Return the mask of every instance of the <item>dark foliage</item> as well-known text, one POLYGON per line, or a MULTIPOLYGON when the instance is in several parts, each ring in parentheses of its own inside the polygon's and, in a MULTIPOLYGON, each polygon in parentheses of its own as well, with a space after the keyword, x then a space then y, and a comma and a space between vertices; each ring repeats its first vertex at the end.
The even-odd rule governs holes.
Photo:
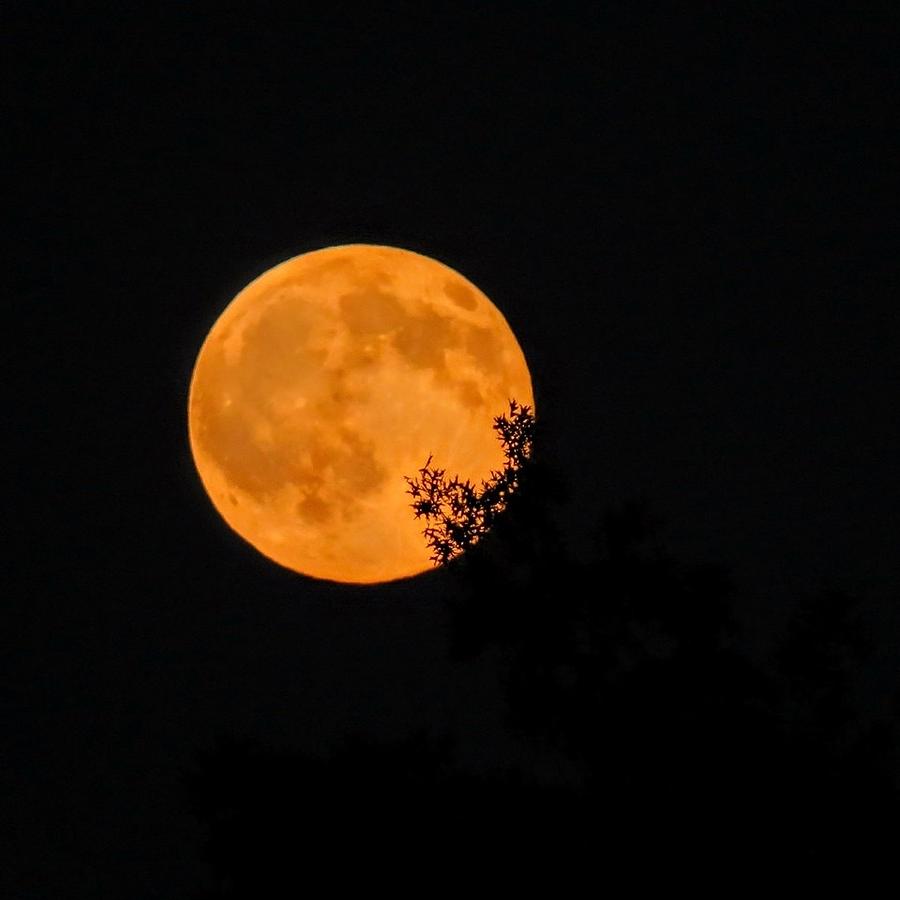
POLYGON ((215 879, 207 898, 286 896, 318 877, 341 889, 386 884, 410 888, 439 880, 451 889, 540 889, 564 893, 652 866, 665 873, 733 877, 748 871, 889 869, 900 841, 897 717, 865 716, 854 698, 855 683, 870 661, 860 600, 842 592, 813 596, 802 603, 770 660, 748 654, 734 615, 735 586, 724 568, 685 564, 672 557, 646 504, 630 503, 604 514, 594 558, 575 560, 555 524, 560 485, 532 447, 535 426, 528 410, 514 405, 497 423, 509 465, 477 490, 426 464, 412 496, 435 531, 426 535, 439 561, 448 561, 458 587, 450 606, 456 658, 489 653, 502 665, 509 728, 532 746, 565 762, 573 776, 552 783, 519 759, 484 775, 468 771, 456 760, 452 743, 415 738, 389 747, 356 740, 323 759, 231 745, 206 756, 188 781, 193 808, 208 829, 207 859, 215 879))
POLYGON ((448 747, 419 736, 392 745, 352 739, 325 758, 277 752, 250 745, 224 744, 203 758, 185 780, 191 807, 207 826, 205 854, 211 876, 205 899, 298 896, 321 882, 333 890, 408 886, 429 892, 436 879, 443 888, 468 889, 496 878, 505 884, 527 875, 550 878, 564 838, 576 832, 564 823, 581 819, 579 798, 561 790, 540 787, 509 771, 483 776, 468 775, 453 766, 448 747), (557 822, 555 838, 547 826, 557 822))
POLYGON ((430 550, 432 561, 439 565, 447 564, 475 545, 489 532, 519 486, 519 473, 531 456, 534 426, 534 418, 530 408, 511 399, 508 414, 497 416, 493 425, 504 452, 504 464, 501 470, 492 472, 490 478, 477 486, 467 479, 462 481, 458 476, 448 477, 445 470, 433 465, 431 456, 419 471, 419 476, 406 478, 413 501, 411 505, 417 519, 424 519, 426 524, 423 534, 430 550))

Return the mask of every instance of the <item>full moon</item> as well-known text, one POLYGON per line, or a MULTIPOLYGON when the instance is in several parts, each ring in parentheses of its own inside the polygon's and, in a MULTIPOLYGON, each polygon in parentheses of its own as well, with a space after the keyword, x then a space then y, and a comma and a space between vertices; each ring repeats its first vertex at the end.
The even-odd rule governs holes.
POLYGON ((534 407, 531 379, 522 350, 502 314, 476 286, 450 267, 428 257, 395 247, 356 244, 330 247, 296 256, 266 271, 237 294, 220 315, 202 345, 191 378, 188 406, 189 442, 198 473, 214 507, 233 530, 271 560, 304 575, 340 582, 375 583, 413 576, 431 567, 421 522, 414 519, 404 476, 415 475, 431 454, 438 466, 477 483, 502 466, 502 450, 492 427, 494 417, 507 411, 510 398, 534 407))

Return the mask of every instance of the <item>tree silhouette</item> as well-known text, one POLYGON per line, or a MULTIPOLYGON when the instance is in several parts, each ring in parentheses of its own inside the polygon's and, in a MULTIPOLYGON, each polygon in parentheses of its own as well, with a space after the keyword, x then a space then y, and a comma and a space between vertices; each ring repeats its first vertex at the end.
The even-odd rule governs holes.
MULTIPOLYGON (((202 899, 292 896, 319 878, 353 889, 404 876, 422 892, 436 875, 462 890, 497 883, 506 893, 564 876, 575 886, 620 872, 630 877, 650 861, 664 872, 719 871, 728 878, 759 864, 771 871, 893 870, 900 838, 900 691, 887 683, 883 699, 894 707, 866 714, 857 696, 858 684, 871 677, 872 637, 863 597, 833 591, 804 598, 768 655, 752 651, 740 627, 738 590, 725 567, 682 560, 672 553, 647 502, 633 501, 600 511, 594 551, 586 558, 573 552, 557 517, 564 492, 551 464, 541 459, 532 410, 514 403, 493 424, 505 451, 504 469, 476 488, 427 462, 408 486, 436 565, 449 563, 448 620, 454 662, 483 655, 502 684, 505 724, 520 750, 476 767, 457 750, 456 737, 493 760, 490 736, 447 724, 383 745, 361 736, 320 756, 225 745, 199 761, 187 784, 191 807, 204 827, 210 887, 202 899)), ((463 686, 465 703, 491 702, 463 686)))
POLYGON ((504 452, 504 465, 500 471, 492 471, 490 479, 482 481, 480 487, 458 476, 448 477, 445 470, 433 465, 431 455, 419 472, 419 477, 406 477, 415 517, 425 520, 424 536, 431 551, 431 559, 437 565, 445 565, 478 543, 493 527, 498 515, 506 508, 511 497, 520 487, 520 473, 532 454, 534 418, 530 407, 510 400, 509 413, 495 417, 493 427, 497 433, 504 452))
MULTIPOLYGON (((763 831, 771 859, 832 861, 864 859, 876 866, 899 831, 875 824, 897 817, 897 722, 879 715, 867 723, 851 688, 866 660, 866 643, 851 598, 830 593, 813 599, 810 609, 800 608, 771 659, 752 657, 735 616, 735 588, 726 568, 682 562, 670 553, 645 502, 632 502, 605 512, 592 559, 573 559, 548 510, 560 497, 529 450, 516 468, 516 489, 491 529, 480 532, 464 556, 449 541, 457 532, 441 533, 463 590, 450 603, 455 653, 469 657, 494 647, 503 661, 508 725, 539 746, 556 748, 584 774, 580 792, 624 820, 640 809, 635 826, 646 830, 649 818, 658 823, 653 852, 680 854, 687 848, 677 833, 687 809, 695 825, 692 838, 724 858, 738 858, 763 831)), ((432 488, 413 499, 428 501, 420 511, 442 527, 455 526, 466 536, 466 501, 484 505, 491 492, 460 491, 444 471, 431 471, 432 488)))

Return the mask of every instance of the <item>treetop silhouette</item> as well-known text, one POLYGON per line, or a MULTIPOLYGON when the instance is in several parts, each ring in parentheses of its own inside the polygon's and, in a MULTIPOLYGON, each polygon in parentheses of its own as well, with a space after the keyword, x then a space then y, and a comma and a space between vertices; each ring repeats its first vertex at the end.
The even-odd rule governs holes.
POLYGON ((447 564, 473 546, 490 531, 497 517, 506 507, 510 497, 519 488, 521 471, 532 455, 534 428, 534 414, 529 406, 520 404, 513 399, 509 403, 509 412, 495 417, 493 426, 504 452, 504 468, 491 472, 490 478, 477 486, 468 479, 462 480, 458 475, 448 476, 446 470, 433 465, 431 455, 418 472, 418 477, 406 477, 415 518, 425 520, 424 536, 431 551, 431 560, 438 566, 447 564))

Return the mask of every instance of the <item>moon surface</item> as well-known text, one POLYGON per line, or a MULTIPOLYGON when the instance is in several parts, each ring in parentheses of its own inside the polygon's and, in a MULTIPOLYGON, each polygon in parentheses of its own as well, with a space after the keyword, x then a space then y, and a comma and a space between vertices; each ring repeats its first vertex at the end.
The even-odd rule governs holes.
POLYGON ((524 355, 503 315, 479 289, 456 271, 429 257, 395 247, 357 244, 330 247, 296 256, 263 273, 240 292, 222 312, 201 347, 190 383, 188 419, 191 452, 206 492, 226 523, 265 556, 297 573, 338 582, 377 583, 415 575, 431 567, 421 522, 413 517, 404 476, 415 474, 430 454, 446 472, 479 482, 502 465, 502 451, 492 426, 494 417, 506 411, 510 399, 533 406, 532 384, 524 355))

